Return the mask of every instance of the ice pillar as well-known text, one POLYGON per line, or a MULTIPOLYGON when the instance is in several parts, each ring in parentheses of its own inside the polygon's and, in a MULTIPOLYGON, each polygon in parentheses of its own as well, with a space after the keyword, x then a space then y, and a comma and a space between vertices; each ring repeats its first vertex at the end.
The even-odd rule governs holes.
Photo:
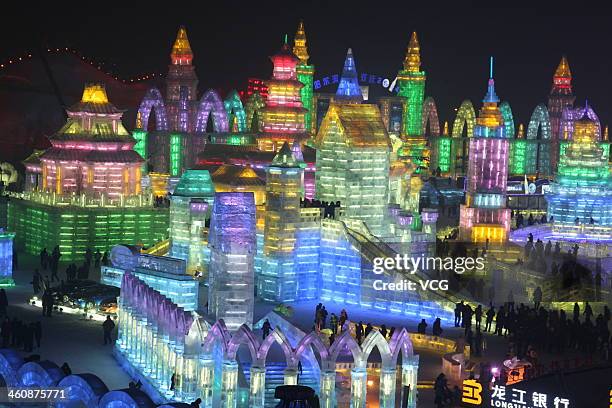
POLYGON ((367 381, 367 372, 365 368, 354 368, 351 372, 351 408, 366 408, 367 381))
POLYGON ((216 193, 212 212, 211 225, 209 235, 209 246, 211 250, 211 260, 209 270, 209 313, 214 315, 218 319, 223 319, 229 330, 236 330, 243 324, 252 325, 253 319, 254 289, 254 259, 256 250, 255 203, 253 193, 229 192, 231 193, 216 193))

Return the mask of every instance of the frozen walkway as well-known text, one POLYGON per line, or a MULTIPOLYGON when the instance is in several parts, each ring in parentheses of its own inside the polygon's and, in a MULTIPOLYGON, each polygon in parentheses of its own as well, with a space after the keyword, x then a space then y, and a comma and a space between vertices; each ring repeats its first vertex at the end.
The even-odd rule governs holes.
MULTIPOLYGON (((5 288, 9 301, 8 314, 10 318, 16 317, 22 321, 29 322, 42 321, 42 339, 40 349, 35 348, 33 353, 19 352, 24 356, 31 354, 39 354, 42 360, 49 360, 55 362, 59 367, 66 361, 74 374, 83 373, 91 373, 96 375, 111 389, 127 388, 130 378, 118 365, 112 355, 112 345, 103 346, 103 333, 100 321, 85 320, 75 315, 65 315, 55 314, 51 317, 43 317, 41 308, 29 305, 28 300, 33 293, 31 284, 33 269, 38 266, 37 259, 20 254, 19 265, 20 269, 14 273, 16 287, 5 288)), ((60 265, 60 277, 64 276, 65 265, 60 265)))

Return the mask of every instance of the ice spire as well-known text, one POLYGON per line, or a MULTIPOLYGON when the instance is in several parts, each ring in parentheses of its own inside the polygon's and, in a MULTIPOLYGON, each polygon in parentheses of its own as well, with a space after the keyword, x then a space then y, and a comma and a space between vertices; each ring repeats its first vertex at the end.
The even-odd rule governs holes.
POLYGON ((566 78, 572 78, 572 76, 569 65, 567 59, 565 55, 563 55, 554 75, 555 77, 566 78))
POLYGON ((363 96, 358 81, 358 76, 352 50, 350 47, 347 53, 341 78, 336 94, 337 99, 347 100, 357 102, 363 102, 363 96))
POLYGON ((488 103, 498 103, 499 99, 495 93, 495 85, 493 75, 493 66, 494 60, 492 56, 490 58, 490 73, 488 83, 488 90, 483 101, 483 102, 488 103))
POLYGON ((176 39, 172 48, 171 55, 172 64, 177 65, 191 65, 193 54, 188 39, 186 30, 184 26, 180 26, 176 39))
POLYGON ((304 26, 303 20, 300 20, 294 39, 294 44, 293 51, 296 56, 300 59, 300 64, 304 65, 308 65, 309 54, 307 48, 307 41, 304 26))
POLYGON ((416 32, 413 32, 410 40, 405 58, 403 65, 405 70, 412 72, 419 72, 421 63, 420 58, 420 47, 417 36, 416 32))

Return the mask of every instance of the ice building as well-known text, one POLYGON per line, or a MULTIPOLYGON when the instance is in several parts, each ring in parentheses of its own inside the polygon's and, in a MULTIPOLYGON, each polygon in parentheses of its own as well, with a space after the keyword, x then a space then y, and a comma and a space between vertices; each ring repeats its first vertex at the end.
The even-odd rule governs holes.
POLYGON ((209 238, 209 246, 211 253, 211 258, 209 268, 209 292, 208 309, 209 313, 219 319, 223 319, 229 330, 236 330, 243 324, 250 326, 253 322, 254 292, 254 258, 257 250, 256 241, 256 221, 254 197, 252 193, 216 193, 212 210, 209 238))

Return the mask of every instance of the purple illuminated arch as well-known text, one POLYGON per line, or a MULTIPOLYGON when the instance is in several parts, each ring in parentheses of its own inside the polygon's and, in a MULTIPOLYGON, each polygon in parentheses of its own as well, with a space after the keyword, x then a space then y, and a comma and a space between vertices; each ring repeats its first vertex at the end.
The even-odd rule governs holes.
POLYGON ((321 362, 323 363, 329 359, 329 351, 320 338, 318 332, 311 332, 302 338, 297 345, 295 355, 296 360, 299 360, 302 354, 306 351, 308 346, 312 346, 318 351, 321 358, 321 362))
POLYGON ((422 134, 425 135, 427 134, 427 126, 429 123, 429 136, 440 136, 440 125, 436 106, 435 101, 432 97, 427 97, 424 101, 423 107, 422 122, 422 134))
POLYGON ((237 350, 241 344, 245 344, 248 346, 251 356, 253 363, 257 359, 258 355, 258 350, 260 349, 260 345, 257 339, 250 328, 244 323, 232 336, 228 343, 227 352, 228 359, 235 360, 237 350))
POLYGON ((257 358, 261 361, 265 361, 268 353, 275 340, 278 343, 283 351, 286 358, 287 366, 295 368, 297 365, 297 361, 294 356, 294 353, 287 338, 285 336, 279 328, 277 327, 270 333, 262 343, 257 353, 257 358))
POLYGON ((223 102, 217 93, 213 90, 207 90, 200 100, 197 112, 195 130, 198 133, 202 133, 206 132, 207 124, 209 116, 212 112, 213 126, 215 132, 228 132, 229 128, 228 119, 223 102))
POLYGON ((330 361, 333 365, 336 362, 339 354, 343 349, 345 347, 347 347, 351 353, 353 357, 354 363, 356 367, 365 367, 366 361, 364 361, 362 352, 361 348, 348 330, 342 333, 331 346, 329 351, 330 353, 330 361))
POLYGON ((400 332, 396 331, 393 335, 389 341, 389 345, 391 350, 391 361, 396 362, 401 351, 404 359, 410 356, 414 356, 414 351, 412 342, 408 331, 403 327, 400 332))
POLYGON ((161 93, 157 88, 152 88, 148 90, 140 104, 138 111, 141 121, 141 128, 144 130, 148 130, 148 123, 151 111, 153 109, 155 110, 156 124, 156 130, 161 131, 168 131, 168 123, 166 110, 161 93))
POLYGON ((380 353, 382 366, 384 368, 391 367, 395 365, 391 358, 392 355, 391 350, 387 341, 380 332, 374 330, 368 334, 368 335, 364 340, 361 346, 363 359, 366 363, 368 358, 375 346, 377 347, 380 353))
POLYGON ((228 345, 230 341, 230 335, 227 329, 223 320, 218 320, 210 329, 202 345, 202 349, 205 354, 211 354, 214 346, 216 342, 220 343, 223 349, 224 354, 226 354, 228 349, 228 345))

